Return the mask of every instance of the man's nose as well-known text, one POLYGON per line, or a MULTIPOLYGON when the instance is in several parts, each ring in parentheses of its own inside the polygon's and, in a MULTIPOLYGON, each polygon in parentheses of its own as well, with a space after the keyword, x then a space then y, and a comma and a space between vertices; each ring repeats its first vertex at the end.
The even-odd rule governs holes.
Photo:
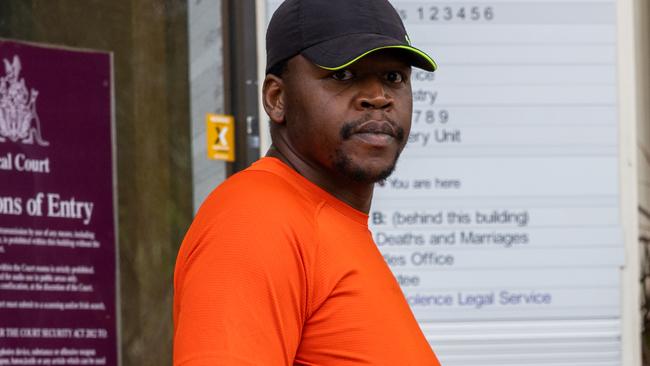
POLYGON ((392 106, 392 98, 387 91, 384 83, 382 79, 377 77, 368 77, 361 83, 358 97, 356 103, 357 108, 361 110, 370 109, 385 109, 392 106))

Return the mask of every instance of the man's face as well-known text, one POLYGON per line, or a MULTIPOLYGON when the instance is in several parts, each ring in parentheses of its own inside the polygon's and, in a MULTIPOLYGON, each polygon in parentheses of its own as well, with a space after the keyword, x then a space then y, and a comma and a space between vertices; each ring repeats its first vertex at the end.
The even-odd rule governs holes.
POLYGON ((294 57, 289 63, 288 70, 284 77, 286 98, 286 111, 285 116, 288 139, 294 152, 306 162, 326 174, 337 175, 359 182, 372 183, 385 179, 392 173, 400 153, 405 145, 410 130, 412 110, 412 97, 410 79, 411 68, 398 53, 391 51, 379 51, 363 58, 342 71, 329 71, 318 67, 301 56, 294 57))

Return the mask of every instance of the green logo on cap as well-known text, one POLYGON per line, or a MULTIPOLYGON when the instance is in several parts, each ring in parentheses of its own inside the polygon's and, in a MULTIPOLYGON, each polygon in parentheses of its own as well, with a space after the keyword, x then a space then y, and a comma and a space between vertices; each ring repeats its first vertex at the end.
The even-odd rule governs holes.
POLYGON ((406 33, 405 37, 406 41, 409 45, 411 45, 411 41, 408 35, 406 33))

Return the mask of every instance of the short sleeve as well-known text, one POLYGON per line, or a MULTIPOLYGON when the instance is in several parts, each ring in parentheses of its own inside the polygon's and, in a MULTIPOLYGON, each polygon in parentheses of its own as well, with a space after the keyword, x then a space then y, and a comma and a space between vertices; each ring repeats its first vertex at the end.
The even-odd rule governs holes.
POLYGON ((306 310, 306 278, 302 256, 294 230, 288 224, 244 204, 238 204, 217 214, 208 209, 200 212, 182 244, 176 264, 174 286, 174 366, 223 365, 291 365, 299 343, 306 310))

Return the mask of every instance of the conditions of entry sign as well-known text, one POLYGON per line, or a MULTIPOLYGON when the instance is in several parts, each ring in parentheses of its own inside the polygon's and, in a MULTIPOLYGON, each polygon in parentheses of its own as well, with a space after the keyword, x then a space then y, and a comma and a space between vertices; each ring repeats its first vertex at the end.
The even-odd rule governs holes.
POLYGON ((0 40, 0 347, 0 364, 117 365, 116 302, 116 237, 115 233, 112 122, 112 86, 111 55, 107 53, 54 48, 0 40))

